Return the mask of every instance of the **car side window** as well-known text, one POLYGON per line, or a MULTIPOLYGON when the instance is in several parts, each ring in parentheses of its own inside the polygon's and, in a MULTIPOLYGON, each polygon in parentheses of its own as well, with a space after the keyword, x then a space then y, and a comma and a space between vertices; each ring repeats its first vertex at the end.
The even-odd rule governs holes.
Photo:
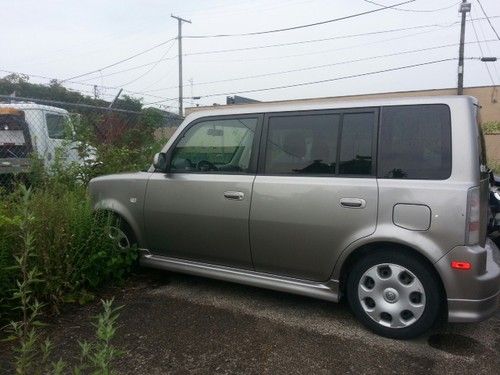
POLYGON ((245 118, 219 119, 200 121, 189 128, 176 145, 172 155, 170 168, 171 172, 212 173, 248 173, 258 118, 245 118))
POLYGON ((451 173, 451 125, 449 107, 443 104, 433 104, 431 105, 415 105, 383 107, 379 144, 379 155, 378 178, 397 179, 447 179, 451 173))
POLYGON ((266 149, 265 173, 275 175, 335 175, 340 114, 318 114, 316 115, 303 115, 273 116, 268 119, 268 133, 266 149))
POLYGON ((347 113, 343 116, 341 136, 339 172, 342 175, 370 175, 372 172, 372 163, 374 128, 374 112, 368 113, 347 113))

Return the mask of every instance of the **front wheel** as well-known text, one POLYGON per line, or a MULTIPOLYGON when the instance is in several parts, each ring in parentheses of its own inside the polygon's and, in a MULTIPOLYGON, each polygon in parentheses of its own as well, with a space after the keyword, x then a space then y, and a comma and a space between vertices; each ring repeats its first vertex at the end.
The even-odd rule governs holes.
POLYGON ((428 265, 413 255, 394 250, 387 250, 380 252, 375 252, 362 258, 353 266, 347 278, 347 295, 350 306, 356 316, 363 324, 376 333, 386 337, 400 339, 407 339, 419 336, 431 328, 438 319, 443 299, 438 280, 428 265))
POLYGON ((129 224, 123 219, 119 216, 113 215, 110 223, 108 236, 113 242, 120 251, 126 252, 130 251, 132 247, 136 245, 136 240, 132 230, 129 224))

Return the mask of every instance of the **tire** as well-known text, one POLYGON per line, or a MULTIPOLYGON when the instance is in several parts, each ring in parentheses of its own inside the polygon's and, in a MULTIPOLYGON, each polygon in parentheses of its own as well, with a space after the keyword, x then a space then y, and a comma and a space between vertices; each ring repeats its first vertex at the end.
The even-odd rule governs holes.
POLYGON ((124 219, 117 215, 113 215, 111 219, 109 236, 116 244, 119 249, 123 251, 129 251, 131 247, 137 244, 133 231, 128 223, 124 219))
POLYGON ((439 281, 430 266, 414 255, 393 249, 389 249, 365 255, 352 267, 347 277, 346 285, 348 302, 354 314, 361 323, 376 334, 389 338, 400 339, 410 339, 421 335, 429 330, 438 320, 444 300, 439 281))

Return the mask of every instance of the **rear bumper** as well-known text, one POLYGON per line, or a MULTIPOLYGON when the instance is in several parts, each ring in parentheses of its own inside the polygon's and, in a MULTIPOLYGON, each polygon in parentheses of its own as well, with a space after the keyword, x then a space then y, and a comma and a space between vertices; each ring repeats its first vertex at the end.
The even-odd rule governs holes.
POLYGON ((478 322, 486 319, 495 314, 499 306, 500 297, 500 293, 497 294, 489 298, 478 300, 470 300, 448 299, 448 321, 451 322, 463 323, 472 322, 478 322))
POLYGON ((500 298, 500 250, 489 238, 484 247, 476 246, 458 246, 453 249, 436 263, 437 269, 441 276, 445 289, 448 301, 448 321, 453 322, 477 322, 488 318, 497 311, 500 298), (469 271, 451 269, 450 265, 452 260, 469 262, 473 265, 469 271))
POLYGON ((6 174, 25 173, 29 171, 31 166, 31 160, 28 158, 0 158, 0 174, 6 174))

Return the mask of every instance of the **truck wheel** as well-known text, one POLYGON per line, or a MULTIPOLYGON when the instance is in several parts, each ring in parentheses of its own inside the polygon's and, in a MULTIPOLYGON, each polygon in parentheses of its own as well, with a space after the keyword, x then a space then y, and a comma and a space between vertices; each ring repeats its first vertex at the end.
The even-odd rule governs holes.
POLYGON ((443 302, 443 298, 438 280, 428 265, 413 255, 394 250, 385 250, 366 255, 357 262, 350 271, 347 280, 347 295, 349 304, 356 317, 368 328, 378 334, 386 337, 398 339, 408 339, 416 337, 429 330, 438 319, 443 302))

